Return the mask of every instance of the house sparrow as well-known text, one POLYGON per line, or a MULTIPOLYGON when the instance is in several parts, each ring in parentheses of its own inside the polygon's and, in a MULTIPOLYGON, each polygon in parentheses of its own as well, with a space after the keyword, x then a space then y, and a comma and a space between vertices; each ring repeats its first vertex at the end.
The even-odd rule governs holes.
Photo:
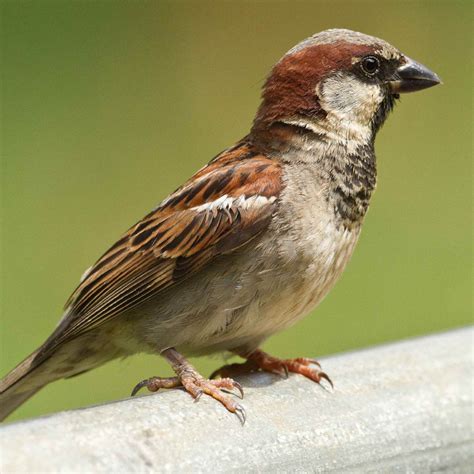
POLYGON ((331 29, 311 36, 291 49, 274 67, 264 85, 261 103, 249 135, 218 155, 134 226, 89 269, 68 301, 63 318, 48 340, 0 381, 0 420, 48 383, 82 373, 115 358, 142 352, 161 354, 171 365, 177 376, 169 378, 153 377, 137 384, 133 393, 146 386, 150 391, 181 386, 196 399, 205 392, 245 421, 244 408, 226 391, 243 388, 228 376, 237 369, 300 373, 318 383, 323 379, 330 380, 314 360, 303 358, 281 360, 258 349, 268 337, 296 323, 320 302, 339 278, 354 250, 376 181, 374 138, 401 93, 421 90, 440 83, 438 76, 381 39, 344 29, 331 29), (208 380, 199 374, 183 355, 203 355, 227 350, 246 359, 246 363, 223 367, 214 373, 222 378, 208 380))

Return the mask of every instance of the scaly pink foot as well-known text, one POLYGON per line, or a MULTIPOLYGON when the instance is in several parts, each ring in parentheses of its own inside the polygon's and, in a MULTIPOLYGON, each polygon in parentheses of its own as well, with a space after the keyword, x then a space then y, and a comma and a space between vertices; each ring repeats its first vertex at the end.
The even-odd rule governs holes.
POLYGON ((247 360, 243 363, 238 363, 225 365, 212 373, 211 378, 216 376, 227 377, 230 375, 242 374, 261 370, 282 375, 288 375, 289 372, 300 374, 318 383, 324 378, 333 388, 333 383, 327 374, 321 370, 321 366, 316 360, 308 358, 280 359, 272 356, 258 349, 250 353, 237 350, 233 352, 247 360))
POLYGON ((201 376, 193 366, 182 356, 175 349, 167 349, 161 353, 170 363, 177 376, 175 377, 163 378, 155 376, 144 380, 137 384, 134 388, 131 395, 134 396, 141 388, 146 387, 149 391, 155 392, 162 388, 172 388, 183 387, 197 402, 203 393, 208 395, 217 400, 224 405, 227 410, 237 415, 242 424, 245 424, 246 416, 244 408, 230 396, 221 391, 237 389, 243 399, 243 389, 239 383, 229 378, 222 378, 218 380, 208 380, 201 376))

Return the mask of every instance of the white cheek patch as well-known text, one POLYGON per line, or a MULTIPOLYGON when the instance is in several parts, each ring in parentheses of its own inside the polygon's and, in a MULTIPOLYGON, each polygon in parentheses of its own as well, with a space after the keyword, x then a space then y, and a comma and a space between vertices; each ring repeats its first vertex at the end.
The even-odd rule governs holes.
POLYGON ((371 120, 380 104, 383 100, 383 95, 379 85, 365 83, 353 76, 341 75, 334 75, 325 80, 319 87, 317 91, 322 108, 328 113, 342 121, 347 121, 356 122, 361 126, 369 126, 371 120))

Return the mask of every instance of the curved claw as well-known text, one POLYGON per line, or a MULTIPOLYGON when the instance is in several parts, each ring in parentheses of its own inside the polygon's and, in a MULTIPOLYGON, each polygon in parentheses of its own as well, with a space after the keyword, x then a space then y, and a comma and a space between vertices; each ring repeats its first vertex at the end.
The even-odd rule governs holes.
POLYGON ((320 368, 321 368, 321 364, 315 359, 311 358, 310 360, 309 358, 310 363, 311 363, 318 366, 320 368))
POLYGON ((131 393, 131 395, 132 397, 136 395, 142 388, 148 386, 150 379, 145 379, 138 383, 133 389, 131 393))
POLYGON ((286 364, 283 363, 278 365, 276 368, 275 366, 264 369, 263 370, 286 379, 289 377, 289 370, 286 364))
POLYGON ((320 378, 322 378, 326 380, 331 386, 332 389, 334 389, 334 386, 332 381, 328 375, 324 372, 320 372, 319 374, 320 378))
POLYGON ((240 383, 234 380, 233 383, 234 387, 238 390, 240 394, 240 398, 243 399, 244 397, 244 392, 242 387, 240 383))
POLYGON ((194 403, 197 403, 200 399, 203 393, 204 393, 203 390, 199 390, 196 394, 196 396, 194 398, 194 403))
POLYGON ((235 413, 242 425, 242 426, 245 424, 246 420, 246 413, 244 408, 239 404, 235 407, 235 413))

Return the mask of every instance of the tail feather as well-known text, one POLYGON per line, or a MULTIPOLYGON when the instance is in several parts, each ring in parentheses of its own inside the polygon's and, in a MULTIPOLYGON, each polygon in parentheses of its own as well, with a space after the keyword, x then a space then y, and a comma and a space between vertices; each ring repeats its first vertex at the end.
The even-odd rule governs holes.
POLYGON ((47 342, 31 354, 0 381, 0 421, 4 419, 13 411, 47 384, 57 380, 74 376, 94 368, 117 357, 124 355, 122 350, 111 345, 105 347, 98 345, 98 340, 102 340, 98 333, 87 333, 48 350, 47 342))
POLYGON ((39 351, 39 349, 31 354, 7 374, 4 378, 0 380, 0 394, 8 390, 18 383, 29 373, 30 373, 34 366, 34 361, 39 351))
POLYGON ((28 391, 18 393, 11 391, 0 394, 0 421, 2 421, 21 405, 25 402, 42 388, 42 386, 28 391))
POLYGON ((35 362, 38 350, 30 355, 0 381, 0 422, 12 412, 37 392, 45 385, 51 381, 45 375, 42 371, 37 369, 42 365, 35 362))

